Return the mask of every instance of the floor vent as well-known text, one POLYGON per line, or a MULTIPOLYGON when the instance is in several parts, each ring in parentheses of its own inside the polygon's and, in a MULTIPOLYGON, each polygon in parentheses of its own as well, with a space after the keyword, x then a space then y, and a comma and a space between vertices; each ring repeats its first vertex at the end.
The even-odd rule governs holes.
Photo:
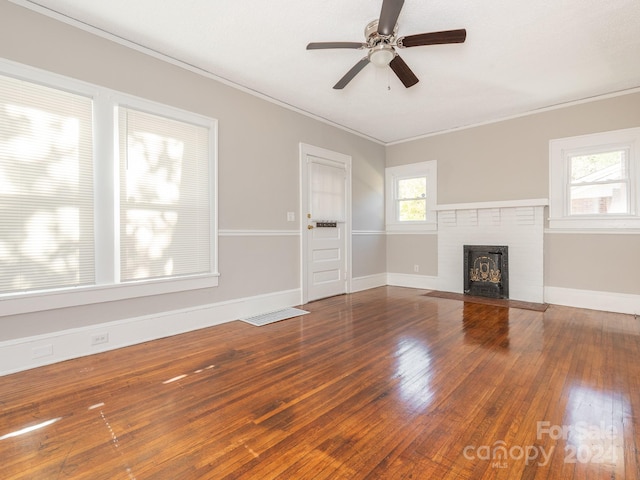
POLYGON ((295 308, 288 308, 285 309, 240 319, 245 322, 257 326, 261 326, 310 313, 307 311, 295 308))

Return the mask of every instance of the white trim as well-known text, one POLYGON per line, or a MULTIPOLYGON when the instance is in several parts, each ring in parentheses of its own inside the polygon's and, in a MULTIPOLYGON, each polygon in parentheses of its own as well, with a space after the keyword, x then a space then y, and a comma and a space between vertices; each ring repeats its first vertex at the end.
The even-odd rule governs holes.
POLYGON ((432 223, 418 222, 420 223, 408 224, 389 224, 387 227, 387 234, 421 234, 428 233, 437 234, 437 223, 432 223))
POLYGON ((438 232, 436 228, 431 229, 423 229, 401 230, 397 230, 391 229, 387 231, 387 235, 438 235, 438 232))
POLYGON ((198 276, 187 276, 180 278, 163 279, 135 282, 125 282, 117 284, 84 286, 55 290, 18 293, 12 293, 10 298, 0 299, 0 317, 4 316, 91 304, 96 304, 111 301, 176 292, 214 287, 218 286, 219 273, 198 276))
POLYGON ((546 286, 544 289, 544 301, 548 303, 587 309, 597 310, 636 315, 640 314, 640 295, 587 290, 582 290, 559 287, 546 286))
POLYGON ((440 204, 435 207, 435 211, 466 210, 486 209, 503 208, 511 208, 535 206, 546 206, 550 202, 545 198, 540 198, 538 199, 530 199, 514 200, 498 201, 480 202, 451 204, 440 204))
POLYGON ((366 276, 356 277, 352 279, 352 286, 351 293, 362 291, 387 285, 387 273, 379 273, 377 274, 368 275, 366 276))
POLYGON ((251 236, 300 236, 300 230, 269 230, 265 229, 255 230, 225 229, 223 230, 219 230, 218 234, 220 237, 224 236, 228 237, 251 236))
POLYGON ((545 234, 577 234, 588 235, 592 234, 623 235, 640 235, 640 229, 635 229, 631 228, 627 229, 574 229, 546 228, 544 231, 545 234))
POLYGON ((575 229, 586 230, 599 228, 611 231, 615 229, 621 231, 631 229, 640 230, 640 216, 632 216, 614 217, 608 218, 588 216, 585 215, 583 218, 567 218, 559 219, 549 218, 549 228, 554 230, 559 229, 564 230, 575 229))
POLYGON ((378 235, 386 235, 387 232, 384 230, 353 230, 352 233, 353 236, 378 235))
POLYGON ((0 342, 0 376, 54 363, 136 344, 212 326, 246 317, 299 305, 300 289, 294 289, 216 303, 144 316, 131 318, 45 334, 0 342), (109 343, 91 346, 91 337, 98 334, 108 334, 109 343), (50 351, 50 354, 37 358, 33 356, 41 355, 43 351, 50 351))
POLYGON ((437 217, 435 209, 437 202, 437 160, 427 161, 385 168, 385 227, 387 232, 414 231, 424 231, 437 230, 437 217), (425 177, 427 194, 425 199, 426 207, 426 217, 424 221, 400 221, 398 218, 397 201, 396 195, 398 182, 403 179, 416 178, 418 177, 425 177))
POLYGON ((394 273, 387 273, 387 285, 394 286, 408 287, 413 288, 431 290, 437 290, 438 288, 439 281, 437 276, 431 276, 410 274, 394 273))

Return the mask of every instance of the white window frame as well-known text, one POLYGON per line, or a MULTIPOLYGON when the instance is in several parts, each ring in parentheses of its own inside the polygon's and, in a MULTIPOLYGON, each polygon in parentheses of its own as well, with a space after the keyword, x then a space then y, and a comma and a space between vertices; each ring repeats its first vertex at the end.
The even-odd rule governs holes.
POLYGON ((579 230, 600 229, 636 229, 640 227, 640 128, 629 128, 620 130, 556 139, 549 141, 549 229, 555 229, 579 230), (571 185, 571 170, 570 159, 574 156, 601 152, 625 149, 628 153, 628 176, 627 183, 629 212, 625 214, 571 214, 569 189, 571 185))
POLYGON ((386 222, 386 230, 390 232, 412 232, 416 233, 425 232, 429 232, 437 230, 437 213, 435 209, 437 204, 437 160, 385 168, 385 174, 386 222), (398 182, 402 180, 422 177, 426 178, 427 191, 426 202, 426 219, 423 221, 401 221, 398 216, 397 201, 398 182))
POLYGON ((93 98, 94 105, 94 201, 96 285, 0 294, 0 316, 17 314, 118 300, 213 287, 218 286, 218 202, 217 175, 218 125, 215 119, 151 101, 6 60, 0 58, 0 74, 93 98), (210 272, 203 274, 137 281, 119 282, 119 194, 116 115, 117 106, 126 106, 182 121, 205 126, 209 129, 210 201, 210 225, 211 253, 210 272))

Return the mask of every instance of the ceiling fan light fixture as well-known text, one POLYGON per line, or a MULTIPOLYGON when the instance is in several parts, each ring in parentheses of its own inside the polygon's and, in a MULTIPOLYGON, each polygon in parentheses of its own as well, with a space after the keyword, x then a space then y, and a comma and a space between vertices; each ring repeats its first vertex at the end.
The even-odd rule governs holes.
POLYGON ((373 48, 372 48, 369 54, 369 58, 370 62, 379 67, 384 67, 388 66, 391 61, 395 56, 395 51, 390 45, 386 44, 381 44, 373 48))

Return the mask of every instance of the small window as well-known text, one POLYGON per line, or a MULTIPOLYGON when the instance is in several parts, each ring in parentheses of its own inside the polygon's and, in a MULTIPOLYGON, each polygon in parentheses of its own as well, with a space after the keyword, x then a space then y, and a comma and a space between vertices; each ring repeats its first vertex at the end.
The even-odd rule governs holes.
POLYGON ((637 228, 640 224, 638 197, 638 166, 638 150, 640 143, 640 129, 636 128, 550 141, 550 228, 637 228))
POLYGON ((436 161, 431 161, 386 168, 386 219, 387 229, 391 231, 397 231, 436 230, 436 217, 435 208, 436 202, 437 178, 436 161))
POLYGON ((427 180, 425 176, 401 179, 397 180, 397 189, 396 196, 398 220, 401 222, 426 221, 426 200, 427 188, 426 186, 427 180))

